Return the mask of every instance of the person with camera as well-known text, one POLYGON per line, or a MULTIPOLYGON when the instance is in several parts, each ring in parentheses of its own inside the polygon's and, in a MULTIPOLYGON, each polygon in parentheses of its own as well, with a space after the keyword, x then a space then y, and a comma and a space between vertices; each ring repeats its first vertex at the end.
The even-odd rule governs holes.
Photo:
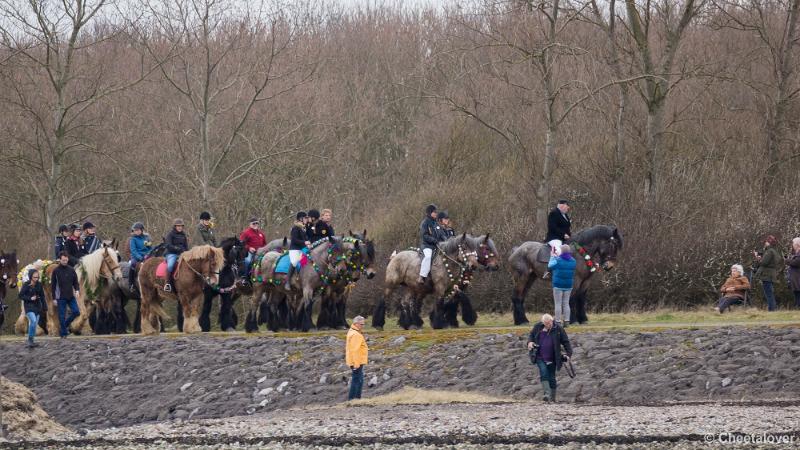
POLYGON ((544 314, 540 322, 536 323, 530 333, 527 345, 531 362, 538 367, 544 395, 543 400, 547 402, 556 402, 557 383, 556 374, 561 368, 563 361, 569 361, 572 356, 573 351, 566 332, 554 319, 550 314, 544 314), (562 355, 562 346, 565 351, 562 355))
POLYGON ((778 269, 781 262, 781 257, 780 252, 777 248, 777 239, 770 234, 765 240, 763 253, 753 251, 755 257, 754 266, 757 270, 755 274, 755 278, 761 281, 764 294, 768 307, 768 311, 775 311, 777 308, 774 292, 774 284, 777 280, 778 269))

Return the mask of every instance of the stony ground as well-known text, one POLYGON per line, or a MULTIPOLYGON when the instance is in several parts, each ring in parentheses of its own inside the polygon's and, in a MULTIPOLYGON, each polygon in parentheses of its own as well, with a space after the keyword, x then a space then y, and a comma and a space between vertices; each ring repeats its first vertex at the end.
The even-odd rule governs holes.
POLYGON ((715 448, 796 448, 800 443, 800 406, 749 407, 725 405, 679 405, 667 407, 619 407, 564 404, 544 406, 538 403, 525 402, 509 404, 360 407, 332 407, 260 413, 247 417, 185 421, 180 420, 115 429, 84 431, 83 437, 41 442, 11 443, 8 448, 105 448, 154 449, 197 448, 331 448, 341 446, 372 448, 509 448, 636 448, 685 449, 703 446, 715 448), (778 445, 753 445, 743 439, 764 439, 765 435, 778 445), (742 442, 736 446, 727 443, 737 435, 742 442))
MULTIPOLYGON (((0 358, 3 375, 26 386, 36 393, 43 407, 57 421, 75 429, 103 429, 166 420, 237 417, 312 405, 337 405, 345 399, 348 370, 343 363, 343 331, 335 336, 289 337, 232 335, 227 337, 200 336, 174 337, 71 338, 66 340, 42 340, 43 347, 29 351, 21 341, 0 341, 0 358)), ((800 366, 800 328, 729 328, 694 330, 667 330, 659 332, 609 332, 572 334, 578 375, 573 381, 561 372, 559 394, 565 404, 662 405, 672 401, 748 400, 762 403, 778 399, 791 406, 800 398, 800 386, 796 375, 800 366)), ((385 394, 404 386, 478 392, 516 400, 539 399, 538 380, 524 348, 526 337, 521 329, 515 333, 499 334, 462 330, 451 332, 409 332, 402 335, 368 335, 372 349, 366 375, 365 397, 385 394)))

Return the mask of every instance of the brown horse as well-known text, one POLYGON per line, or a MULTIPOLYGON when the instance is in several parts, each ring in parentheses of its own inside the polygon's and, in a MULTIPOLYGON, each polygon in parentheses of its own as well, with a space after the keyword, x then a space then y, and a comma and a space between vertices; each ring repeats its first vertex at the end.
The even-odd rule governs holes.
POLYGON ((7 289, 14 289, 17 285, 17 277, 19 261, 17 258, 16 251, 12 251, 11 253, 6 253, 0 250, 0 327, 3 323, 5 318, 5 310, 7 306, 3 303, 7 295, 7 289))
MULTIPOLYGON (((586 304, 586 296, 593 274, 600 270, 610 270, 614 268, 618 251, 622 249, 622 239, 616 227, 599 225, 581 231, 574 236, 571 244, 578 263, 576 268, 570 301, 571 313, 570 322, 584 323, 588 321, 585 308, 586 304)), ((512 301, 514 324, 519 325, 528 323, 524 308, 524 300, 533 283, 547 272, 547 266, 549 258, 549 246, 545 243, 528 241, 513 249, 509 259, 509 268, 514 281, 512 301)))
POLYGON ((404 250, 393 255, 386 269, 384 293, 375 309, 372 322, 373 327, 380 330, 385 325, 386 303, 397 288, 402 285, 406 287, 406 292, 400 303, 399 325, 405 329, 422 327, 421 309, 424 298, 431 293, 436 297, 435 316, 431 326, 435 328, 445 327, 443 313, 445 304, 459 289, 467 274, 475 270, 478 264, 478 245, 476 240, 470 240, 465 232, 462 236, 455 236, 439 244, 439 248, 432 262, 431 271, 427 283, 421 285, 417 283, 421 262, 421 256, 417 250, 404 250))
POLYGON ((220 269, 224 266, 224 254, 222 249, 202 244, 181 254, 174 270, 174 292, 165 292, 163 288, 166 280, 157 276, 156 271, 160 263, 164 261, 163 257, 150 258, 141 263, 138 276, 139 289, 141 294, 141 304, 140 309, 142 334, 149 335, 160 333, 162 318, 168 317, 163 308, 164 299, 177 300, 182 308, 185 319, 183 329, 185 333, 201 333, 199 321, 204 295, 204 287, 218 285, 220 269))

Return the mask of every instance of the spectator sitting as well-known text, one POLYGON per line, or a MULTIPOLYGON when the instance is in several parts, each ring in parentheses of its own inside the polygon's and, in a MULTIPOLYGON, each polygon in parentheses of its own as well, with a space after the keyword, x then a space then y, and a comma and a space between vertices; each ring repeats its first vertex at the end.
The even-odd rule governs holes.
POLYGON ((722 296, 719 301, 719 305, 714 309, 721 314, 732 305, 742 303, 747 292, 751 288, 750 283, 744 275, 742 265, 736 264, 731 267, 731 272, 730 276, 724 283, 720 289, 722 296))

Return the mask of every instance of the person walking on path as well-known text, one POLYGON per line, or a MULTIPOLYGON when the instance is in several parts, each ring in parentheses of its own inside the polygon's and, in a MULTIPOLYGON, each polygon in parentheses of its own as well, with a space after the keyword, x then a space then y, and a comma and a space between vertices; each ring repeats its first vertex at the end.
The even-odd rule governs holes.
POLYGON ((543 389, 545 402, 555 402, 557 388, 556 373, 561 368, 562 360, 568 361, 572 356, 572 348, 565 330, 555 322, 552 316, 544 313, 539 323, 535 324, 529 335, 529 339, 527 345, 531 361, 538 367, 540 375, 540 381, 543 389), (563 356, 561 351, 562 345, 565 352, 563 356))
POLYGON ((561 246, 559 255, 552 255, 548 264, 548 268, 552 274, 552 281, 555 310, 554 316, 556 321, 561 323, 564 328, 568 326, 571 314, 569 303, 570 296, 573 286, 573 280, 577 264, 571 253, 571 247, 565 244, 561 246))
POLYGON ((18 296, 22 300, 25 314, 28 320, 28 335, 27 346, 30 348, 39 347, 34 341, 38 322, 42 314, 46 312, 47 306, 42 285, 39 281, 40 277, 38 270, 34 269, 29 269, 28 274, 29 282, 22 286, 18 296))
POLYGON ((79 294, 79 287, 77 275, 75 271, 69 264, 69 254, 62 252, 59 261, 59 265, 53 272, 51 276, 51 281, 52 297, 55 301, 58 309, 58 314, 60 326, 60 335, 63 340, 69 334, 69 326, 79 315, 80 311, 76 299, 79 294), (69 317, 65 316, 67 308, 71 309, 69 317))
POLYGON ((760 254, 754 251, 755 261, 754 267, 758 268, 754 277, 761 281, 764 294, 768 307, 768 311, 773 311, 777 310, 777 306, 774 291, 774 284, 777 280, 778 269, 781 262, 781 256, 777 246, 777 240, 774 236, 770 235, 766 239, 764 245, 764 251, 760 254))
POLYGON ((346 362, 351 370, 351 382, 348 396, 348 400, 360 399, 364 380, 364 366, 368 361, 368 348, 362 331, 365 322, 365 318, 359 315, 354 318, 350 329, 347 334, 346 343, 346 362))

